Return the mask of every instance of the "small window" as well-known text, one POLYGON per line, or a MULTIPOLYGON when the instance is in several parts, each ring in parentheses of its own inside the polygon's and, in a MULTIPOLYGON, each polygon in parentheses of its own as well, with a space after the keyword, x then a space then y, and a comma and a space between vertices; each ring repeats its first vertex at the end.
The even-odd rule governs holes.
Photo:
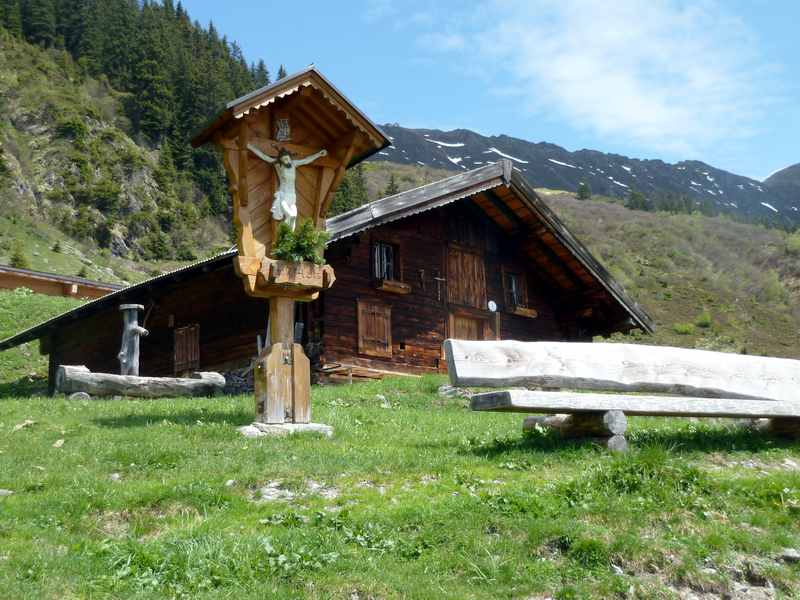
POLYGON ((379 280, 397 280, 397 250, 395 246, 391 244, 383 242, 375 242, 372 247, 372 272, 373 278, 379 280))
POLYGON ((504 286, 506 299, 506 303, 509 308, 522 307, 526 306, 526 300, 523 287, 523 278, 519 273, 505 272, 504 277, 504 286))

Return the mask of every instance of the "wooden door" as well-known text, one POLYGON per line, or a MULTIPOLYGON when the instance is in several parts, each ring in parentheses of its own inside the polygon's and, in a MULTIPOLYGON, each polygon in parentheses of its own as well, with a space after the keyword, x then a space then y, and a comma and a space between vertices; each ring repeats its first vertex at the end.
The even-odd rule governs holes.
POLYGON ((174 329, 174 373, 177 375, 191 371, 197 370, 199 367, 200 350, 199 345, 199 323, 174 329))
POLYGON ((451 314, 450 319, 450 338, 462 340, 484 340, 484 320, 478 318, 457 314, 451 314))
POLYGON ((447 250, 447 279, 448 303, 482 309, 486 309, 486 288, 484 255, 478 253, 452 247, 447 250))
POLYGON ((391 317, 391 307, 384 304, 362 300, 358 300, 358 353, 379 357, 392 357, 391 317))

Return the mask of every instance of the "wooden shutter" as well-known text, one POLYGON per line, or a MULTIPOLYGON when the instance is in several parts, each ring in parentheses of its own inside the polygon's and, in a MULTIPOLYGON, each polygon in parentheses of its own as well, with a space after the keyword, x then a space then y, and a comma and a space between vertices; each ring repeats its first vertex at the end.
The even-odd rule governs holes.
POLYGON ((358 300, 358 353, 379 357, 392 357, 391 321, 391 306, 362 300, 358 300))
POLYGON ((199 367, 200 350, 199 345, 199 323, 174 329, 174 371, 175 375, 189 371, 197 370, 199 367))
POLYGON ((450 248, 448 252, 448 264, 447 279, 448 299, 449 303, 482 309, 486 309, 486 289, 484 259, 481 254, 450 248))
POLYGON ((451 329, 450 336, 455 339, 464 340, 483 340, 484 320, 456 314, 451 316, 451 329))

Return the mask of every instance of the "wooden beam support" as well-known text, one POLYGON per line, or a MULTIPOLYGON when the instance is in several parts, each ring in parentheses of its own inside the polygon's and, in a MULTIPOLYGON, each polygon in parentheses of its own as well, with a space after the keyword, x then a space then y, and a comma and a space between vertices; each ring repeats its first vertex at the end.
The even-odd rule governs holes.
POLYGON ((249 141, 249 127, 246 119, 241 119, 239 125, 239 134, 238 139, 239 179, 238 183, 239 189, 238 199, 241 206, 245 208, 248 204, 249 195, 248 178, 248 172, 249 168, 248 157, 249 153, 247 148, 249 141))

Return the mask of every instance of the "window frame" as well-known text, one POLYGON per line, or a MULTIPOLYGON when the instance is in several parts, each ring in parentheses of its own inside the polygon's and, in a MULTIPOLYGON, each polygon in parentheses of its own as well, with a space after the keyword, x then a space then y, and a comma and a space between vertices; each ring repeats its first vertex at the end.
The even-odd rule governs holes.
POLYGON ((384 240, 374 240, 371 244, 371 267, 370 265, 372 279, 375 281, 400 281, 400 254, 398 245, 384 240), (391 277, 381 276, 386 274, 386 256, 384 251, 391 250, 391 277))

